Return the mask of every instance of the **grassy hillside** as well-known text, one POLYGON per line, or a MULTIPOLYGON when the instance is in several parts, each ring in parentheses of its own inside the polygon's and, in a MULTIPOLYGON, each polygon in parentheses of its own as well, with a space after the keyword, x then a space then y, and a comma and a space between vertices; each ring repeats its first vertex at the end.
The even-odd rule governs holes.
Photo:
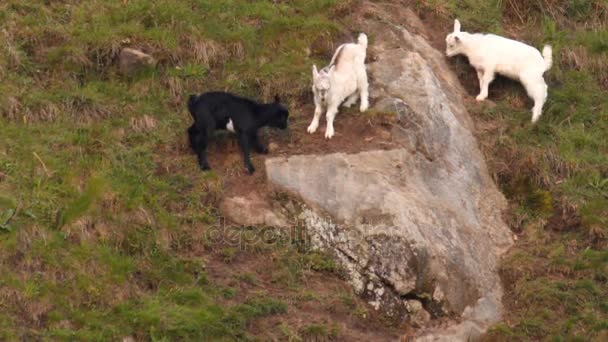
MULTIPOLYGON (((528 1, 468 0, 464 1, 422 0, 417 2, 421 11, 435 15, 444 27, 449 27, 454 17, 460 18, 464 29, 471 32, 491 32, 518 38, 537 47, 549 42, 554 48, 554 67, 545 75, 549 85, 549 98, 539 125, 529 125, 531 102, 517 83, 499 79, 491 85, 490 98, 496 102, 495 106, 471 105, 486 155, 496 179, 511 202, 511 211, 508 216, 511 226, 519 235, 519 241, 503 262, 502 273, 506 289, 505 299, 508 311, 505 323, 498 325, 488 337, 488 341, 538 340, 606 340, 608 336, 608 2, 604 0, 550 0, 528 1)), ((474 73, 467 65, 466 60, 459 60, 453 63, 472 95, 479 91, 474 73)))
MULTIPOLYGON (((5 0, 0 3, 0 220, 0 340, 117 340, 128 335, 144 340, 164 340, 245 339, 254 319, 287 312, 289 297, 277 298, 257 287, 255 295, 246 296, 235 286, 215 284, 207 275, 206 257, 220 247, 208 245, 205 231, 218 220, 214 204, 222 189, 222 179, 216 174, 202 174, 185 150, 185 129, 190 121, 184 105, 187 94, 214 89, 226 89, 268 100, 276 91, 292 101, 306 92, 312 57, 307 57, 306 49, 321 35, 329 39, 338 33, 338 22, 328 20, 329 15, 341 16, 345 3, 331 0, 273 1, 193 0, 184 1, 114 0, 74 1, 5 0), (126 78, 117 74, 116 56, 124 45, 144 49, 159 60, 158 66, 126 78)), ((317 255, 298 251, 289 242, 266 252, 277 262, 272 272, 281 288, 293 289, 300 296, 298 287, 309 269, 329 270, 328 261, 317 255)), ((219 251, 229 261, 239 251, 227 247, 219 251)), ((286 325, 280 331, 294 339, 299 335, 286 325)), ((317 328, 329 334, 333 329, 321 325, 317 328)))

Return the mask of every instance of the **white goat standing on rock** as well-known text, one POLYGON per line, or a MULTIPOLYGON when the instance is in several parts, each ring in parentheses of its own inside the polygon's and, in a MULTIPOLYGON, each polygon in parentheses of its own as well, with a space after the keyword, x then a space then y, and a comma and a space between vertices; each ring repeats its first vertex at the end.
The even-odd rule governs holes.
POLYGON ((316 65, 313 65, 313 83, 312 90, 314 95, 315 109, 314 118, 307 130, 311 134, 315 133, 318 127, 320 117, 324 109, 327 109, 326 116, 327 124, 325 138, 330 140, 334 135, 333 122, 338 111, 338 107, 344 102, 344 107, 350 107, 361 97, 360 111, 365 112, 369 108, 368 97, 368 82, 365 64, 366 52, 368 41, 366 34, 360 33, 357 44, 353 43, 344 44, 339 47, 332 58, 330 65, 318 71, 316 65))
POLYGON ((521 82, 529 95, 534 101, 532 123, 537 122, 541 115, 543 106, 547 98, 547 86, 542 75, 552 66, 552 49, 550 45, 545 45, 542 54, 535 48, 520 42, 491 34, 472 34, 460 31, 461 26, 459 21, 455 19, 454 32, 447 35, 446 40, 447 45, 446 54, 449 58, 461 54, 467 56, 471 65, 476 69, 480 85, 480 93, 477 97, 476 101, 484 101, 488 96, 488 87, 495 77, 495 72, 521 82))

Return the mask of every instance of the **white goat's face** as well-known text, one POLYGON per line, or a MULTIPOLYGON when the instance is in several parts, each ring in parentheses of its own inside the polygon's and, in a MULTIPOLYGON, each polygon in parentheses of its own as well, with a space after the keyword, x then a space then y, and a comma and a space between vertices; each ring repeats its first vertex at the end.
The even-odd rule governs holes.
POLYGON ((314 84, 315 90, 317 94, 324 104, 327 100, 327 95, 329 91, 330 87, 330 80, 329 75, 322 73, 314 80, 314 84))
POLYGON ((329 71, 323 70, 320 72, 318 72, 316 66, 313 66, 313 85, 315 94, 318 96, 322 103, 326 103, 331 82, 330 81, 331 77, 331 73, 333 70, 333 66, 329 71))
POLYGON ((462 53, 461 24, 457 18, 454 23, 454 31, 446 36, 446 54, 449 58, 462 53))
POLYGON ((460 37, 459 38, 459 33, 452 33, 446 36, 446 54, 448 57, 452 57, 462 53, 462 41, 460 37))

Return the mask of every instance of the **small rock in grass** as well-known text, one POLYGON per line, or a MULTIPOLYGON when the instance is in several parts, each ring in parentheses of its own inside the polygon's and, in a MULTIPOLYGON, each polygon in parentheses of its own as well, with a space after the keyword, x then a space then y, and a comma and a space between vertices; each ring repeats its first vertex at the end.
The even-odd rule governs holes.
POLYGON ((244 226, 266 226, 282 228, 289 227, 288 220, 279 212, 275 211, 267 201, 257 192, 252 192, 244 196, 238 196, 225 198, 220 205, 220 209, 225 217, 236 224, 244 226))
POLYGON ((130 75, 134 73, 144 67, 156 65, 156 60, 150 55, 138 50, 130 48, 125 48, 120 52, 119 59, 119 70, 121 74, 126 75, 130 75))

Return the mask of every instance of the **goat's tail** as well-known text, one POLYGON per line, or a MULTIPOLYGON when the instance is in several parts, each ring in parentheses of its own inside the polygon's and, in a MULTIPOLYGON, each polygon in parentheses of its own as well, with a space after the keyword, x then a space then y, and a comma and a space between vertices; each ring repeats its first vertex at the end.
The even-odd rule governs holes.
POLYGON ((553 62, 552 53, 552 47, 549 45, 545 45, 542 52, 543 58, 545 62, 546 66, 546 67, 545 71, 549 70, 552 66, 553 62))
POLYGON ((358 44, 367 49, 368 43, 368 39, 366 34, 364 33, 360 33, 360 34, 358 37, 358 44))
POLYGON ((188 104, 188 109, 193 118, 194 118, 195 105, 197 101, 198 97, 197 95, 190 95, 188 101, 187 106, 188 104))

